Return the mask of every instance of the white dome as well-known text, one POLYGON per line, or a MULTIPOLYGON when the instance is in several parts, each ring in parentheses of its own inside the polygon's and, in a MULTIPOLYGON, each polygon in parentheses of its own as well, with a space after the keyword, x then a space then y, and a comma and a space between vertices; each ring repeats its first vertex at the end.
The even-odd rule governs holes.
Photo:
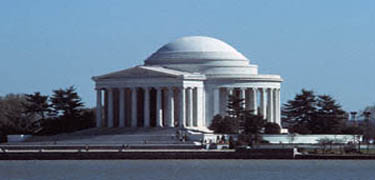
POLYGON ((150 65, 178 64, 206 64, 208 60, 211 64, 213 60, 214 61, 232 61, 232 63, 237 64, 233 61, 240 61, 239 64, 248 64, 249 60, 239 52, 232 47, 226 43, 220 40, 214 38, 201 36, 189 36, 187 37, 180 38, 172 42, 167 44, 162 47, 154 53, 147 59, 146 58, 145 64, 150 65))

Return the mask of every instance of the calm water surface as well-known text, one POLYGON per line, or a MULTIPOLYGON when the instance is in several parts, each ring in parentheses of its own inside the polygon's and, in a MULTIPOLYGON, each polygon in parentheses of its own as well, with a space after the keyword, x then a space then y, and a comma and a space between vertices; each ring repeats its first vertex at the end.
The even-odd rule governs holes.
POLYGON ((300 179, 304 180, 315 179, 328 179, 333 180, 338 179, 375 179, 375 161, 359 160, 83 160, 79 161, 73 160, 51 161, 0 161, 0 180, 73 180, 77 179, 82 180, 122 179, 151 180, 156 179, 161 180, 165 179, 192 180, 209 180, 213 179, 217 180, 226 179, 260 179, 264 180, 287 179, 300 179))

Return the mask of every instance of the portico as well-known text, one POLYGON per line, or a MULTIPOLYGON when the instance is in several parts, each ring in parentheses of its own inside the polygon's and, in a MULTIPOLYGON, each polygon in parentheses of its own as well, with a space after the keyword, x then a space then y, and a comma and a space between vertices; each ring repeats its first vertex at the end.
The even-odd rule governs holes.
POLYGON ((203 97, 197 94, 202 94, 202 87, 123 87, 121 88, 96 88, 97 94, 97 127, 170 127, 179 127, 183 128, 188 127, 198 127, 202 126, 203 115, 200 106, 194 105, 192 104, 203 104, 203 97), (104 117, 101 115, 103 110, 103 104, 105 113, 104 117), (175 116, 176 113, 180 116, 175 116), (103 102, 103 95, 104 99, 104 105, 103 102))

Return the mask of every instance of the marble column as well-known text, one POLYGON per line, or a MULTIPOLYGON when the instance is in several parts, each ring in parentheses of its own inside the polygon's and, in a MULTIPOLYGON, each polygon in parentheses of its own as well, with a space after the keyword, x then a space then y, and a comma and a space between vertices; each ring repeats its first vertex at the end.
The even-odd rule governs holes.
POLYGON ((96 89, 97 93, 97 98, 96 113, 96 126, 97 128, 101 128, 102 126, 102 90, 100 89, 96 89))
POLYGON ((119 88, 119 127, 125 127, 125 89, 123 88, 119 88))
POLYGON ((206 121, 205 123, 206 118, 206 114, 207 102, 208 104, 206 97, 208 96, 206 96, 207 94, 205 88, 201 88, 199 92, 198 90, 198 95, 200 91, 201 94, 202 95, 197 97, 201 97, 199 101, 198 100, 198 104, 200 104, 199 108, 200 107, 202 108, 198 109, 198 112, 201 111, 201 119, 198 119, 198 126, 202 127, 206 126, 206 121))
POLYGON ((131 98, 132 96, 131 104, 132 102, 131 111, 131 115, 132 113, 131 118, 132 116, 131 121, 131 127, 137 127, 137 88, 132 88, 131 91, 131 98))
POLYGON ((276 88, 272 89, 273 94, 272 92, 273 106, 273 117, 272 122, 277 123, 277 96, 276 98, 277 94, 277 89, 276 88))
POLYGON ((274 105, 273 94, 273 90, 274 89, 271 88, 267 89, 267 102, 268 100, 267 105, 267 121, 270 122, 274 122, 274 109, 273 111, 274 105))
POLYGON ((171 88, 168 88, 167 101, 166 100, 167 107, 167 111, 165 112, 167 112, 166 116, 167 122, 167 127, 174 127, 174 94, 173 87, 169 87, 171 88))
POLYGON ((198 89, 199 89, 197 86, 195 89, 194 87, 192 94, 193 92, 193 121, 192 125, 195 127, 199 126, 198 125, 198 89))
POLYGON ((266 114, 267 116, 266 108, 267 110, 266 103, 266 90, 263 88, 259 89, 260 91, 260 115, 262 115, 265 120, 267 118, 266 114))
POLYGON ((218 115, 216 114, 220 114, 220 90, 219 88, 215 88, 213 91, 213 116, 218 115))
POLYGON ((227 97, 231 95, 233 95, 233 88, 226 88, 227 92, 227 97))
POLYGON ((187 103, 186 101, 187 105, 187 125, 188 127, 192 127, 193 119, 193 97, 192 88, 190 87, 188 88, 187 89, 187 103))
POLYGON ((225 108, 224 107, 225 111, 221 113, 223 113, 223 115, 226 115, 228 110, 228 108, 227 104, 228 106, 229 96, 233 96, 233 88, 226 88, 226 93, 224 106, 225 108))
POLYGON ((281 126, 281 109, 280 102, 281 104, 280 99, 280 89, 276 89, 276 102, 275 100, 276 108, 276 114, 275 112, 276 119, 275 117, 275 122, 281 126))
POLYGON ((233 88, 226 88, 225 104, 225 108, 226 107, 229 99, 230 98, 228 97, 233 95, 233 88))
POLYGON ((108 127, 108 91, 107 89, 103 89, 104 100, 103 105, 103 122, 102 120, 103 126, 101 127, 108 127))
POLYGON ((161 117, 163 117, 162 104, 162 88, 156 88, 156 126, 159 127, 163 127, 163 121, 162 123, 163 118, 161 117))
POLYGON ((108 128, 112 128, 114 125, 114 115, 113 100, 113 90, 110 88, 107 89, 108 93, 108 107, 107 105, 108 109, 108 128))
POLYGON ((244 100, 242 102, 242 108, 245 109, 246 103, 246 88, 240 88, 240 99, 244 100))
POLYGON ((255 115, 259 113, 256 111, 258 111, 257 98, 257 89, 255 88, 251 88, 250 91, 250 109, 255 115))
POLYGON ((203 119, 204 113, 203 115, 204 109, 204 95, 203 88, 199 87, 197 87, 196 90, 196 99, 194 107, 196 108, 196 116, 193 118, 196 119, 196 126, 198 127, 202 127, 203 125, 203 119))
POLYGON ((144 127, 150 127, 150 89, 147 87, 145 87, 144 90, 144 127))
POLYGON ((185 89, 186 88, 182 87, 180 89, 179 107, 179 124, 180 128, 185 128, 186 126, 186 98, 185 89))

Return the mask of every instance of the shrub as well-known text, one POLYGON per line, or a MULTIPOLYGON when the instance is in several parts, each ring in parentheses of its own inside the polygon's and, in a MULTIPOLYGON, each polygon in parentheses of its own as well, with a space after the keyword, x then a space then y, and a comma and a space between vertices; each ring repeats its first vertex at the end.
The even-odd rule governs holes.
POLYGON ((264 133, 267 134, 280 134, 281 130, 280 126, 278 124, 269 122, 265 124, 265 128, 264 133))

